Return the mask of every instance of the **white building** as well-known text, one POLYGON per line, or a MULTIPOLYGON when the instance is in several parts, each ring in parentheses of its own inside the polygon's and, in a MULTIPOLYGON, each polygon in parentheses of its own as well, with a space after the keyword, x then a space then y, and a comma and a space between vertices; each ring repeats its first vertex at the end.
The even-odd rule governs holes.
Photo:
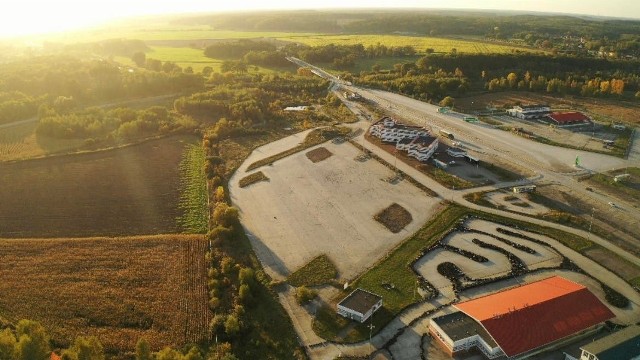
POLYGON ((414 138, 417 136, 429 136, 428 130, 417 126, 411 126, 398 123, 397 121, 389 117, 384 117, 370 127, 370 134, 379 138, 384 142, 389 142, 396 143, 402 139, 407 138, 414 138))
POLYGON ((515 106, 511 109, 507 110, 507 113, 511 116, 516 117, 522 119, 535 119, 544 117, 548 115, 551 111, 550 107, 546 105, 524 105, 520 106, 515 106))
POLYGON ((439 139, 432 137, 424 137, 420 136, 413 140, 408 151, 409 156, 413 157, 422 162, 427 161, 434 153, 437 149, 439 144, 439 139))
POLYGON ((377 310, 382 307, 382 297, 367 291, 358 288, 355 290, 337 305, 337 313, 342 316, 349 319, 355 320, 361 323, 365 322, 377 310))
POLYGON ((431 136, 430 132, 424 128, 416 126, 412 126, 401 124, 389 117, 385 117, 380 120, 371 126, 369 130, 370 134, 379 138, 384 142, 396 143, 396 149, 400 151, 407 151, 408 155, 422 161, 428 160, 438 148, 439 142, 438 138, 431 136))

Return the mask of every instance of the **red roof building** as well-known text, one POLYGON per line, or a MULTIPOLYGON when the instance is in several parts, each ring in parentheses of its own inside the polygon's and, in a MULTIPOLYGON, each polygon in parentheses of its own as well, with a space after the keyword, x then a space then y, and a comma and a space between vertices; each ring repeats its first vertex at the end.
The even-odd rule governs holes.
POLYGON ((446 331, 448 327, 454 328, 445 320, 432 319, 434 326, 432 333, 438 336, 441 343, 451 342, 451 353, 462 350, 467 350, 472 346, 477 346, 489 359, 505 355, 509 358, 520 358, 524 355, 537 352, 560 341, 579 334, 584 334, 597 329, 605 321, 615 316, 596 296, 583 286, 558 276, 550 278, 453 305, 468 317, 481 326, 484 331, 478 331, 472 335, 479 338, 470 342, 468 337, 453 333, 453 338, 446 338, 446 331), (488 334, 490 338, 482 337, 483 333, 488 334))
POLYGON ((579 112, 569 112, 559 113, 555 112, 557 113, 552 113, 547 116, 551 121, 557 125, 563 126, 564 125, 568 125, 582 123, 588 123, 592 120, 585 115, 579 112))

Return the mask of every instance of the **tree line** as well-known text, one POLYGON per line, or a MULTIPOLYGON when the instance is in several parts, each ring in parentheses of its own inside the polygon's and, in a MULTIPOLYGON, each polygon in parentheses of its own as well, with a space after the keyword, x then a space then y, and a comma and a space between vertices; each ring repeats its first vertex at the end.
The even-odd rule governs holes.
POLYGON ((165 107, 156 106, 141 110, 136 110, 129 108, 119 108, 107 110, 93 107, 75 111, 62 109, 60 107, 45 105, 40 109, 39 122, 36 130, 37 134, 56 138, 69 139, 82 139, 95 141, 108 140, 129 140, 141 137, 167 133, 179 130, 193 129, 198 125, 194 120, 176 113, 169 112, 165 107))
POLYGON ((547 49, 568 50, 586 54, 588 50, 597 50, 616 51, 618 56, 631 55, 640 57, 640 36, 637 31, 640 21, 634 20, 606 19, 590 19, 582 17, 562 15, 535 15, 506 13, 456 12, 416 10, 408 11, 361 11, 357 13, 338 11, 303 11, 294 13, 288 12, 231 14, 185 17, 177 22, 190 25, 203 24, 224 30, 259 31, 307 32, 354 34, 396 34, 438 36, 483 36, 485 39, 547 49))
POLYGON ((370 45, 366 47, 361 44, 349 45, 339 45, 331 44, 313 47, 297 44, 289 44, 278 49, 274 44, 265 41, 239 40, 237 41, 229 41, 212 44, 205 48, 204 53, 207 57, 237 61, 225 61, 223 65, 224 71, 246 72, 246 68, 242 64, 256 65, 270 67, 294 67, 291 63, 286 60, 286 56, 294 56, 313 63, 331 63, 339 69, 347 69, 353 67, 358 59, 366 58, 395 57, 415 56, 416 52, 415 48, 411 46, 387 46, 382 44, 370 45))
MULTIPOLYGON (((13 327, 7 327, 0 331, 0 360, 44 360, 53 359, 52 353, 64 360, 105 360, 105 349, 97 337, 93 336, 79 336, 67 347, 54 349, 47 331, 41 324, 35 321, 22 319, 13 327)), ((135 353, 135 360, 204 360, 208 351, 202 351, 196 346, 187 346, 183 352, 167 347, 156 352, 152 351, 148 343, 144 338, 140 338, 136 344, 135 353)), ((232 353, 228 343, 222 343, 211 351, 211 355, 206 359, 217 360, 238 360, 232 353)))
POLYGON ((215 73, 208 81, 209 91, 197 93, 176 100, 174 108, 181 113, 200 118, 210 124, 204 133, 203 144, 206 153, 205 171, 210 191, 209 226, 208 239, 211 245, 206 257, 210 266, 208 273, 209 309, 215 314, 210 323, 210 353, 215 349, 214 340, 228 344, 229 356, 248 359, 255 358, 300 359, 305 358, 295 339, 295 334, 286 314, 277 301, 269 278, 262 269, 238 219, 238 210, 231 205, 226 185, 236 168, 248 153, 244 154, 239 143, 259 144, 261 140, 268 142, 276 133, 282 136, 284 127, 299 125, 305 121, 336 121, 318 111, 300 112, 283 112, 285 106, 319 104, 325 112, 340 108, 340 101, 329 95, 327 82, 317 77, 288 74, 265 74, 215 73))
POLYGON ((343 75, 347 80, 356 82, 362 85, 378 87, 407 94, 422 99, 439 101, 446 96, 459 96, 471 91, 490 91, 517 90, 548 93, 561 95, 568 94, 589 97, 614 96, 632 97, 640 91, 640 75, 634 69, 640 68, 640 61, 631 61, 585 58, 570 56, 556 56, 523 53, 515 54, 433 54, 422 57, 415 62, 397 63, 392 70, 382 71, 378 65, 368 72, 343 75))
MULTIPOLYGON (((265 126, 279 121, 285 116, 283 109, 288 106, 297 106, 303 104, 316 103, 318 98, 326 97, 328 82, 314 76, 300 76, 286 73, 280 74, 236 74, 230 73, 224 74, 214 73, 207 83, 211 90, 182 97, 174 101, 174 110, 180 114, 191 117, 207 123, 214 123, 223 118, 230 124, 237 124, 236 132, 244 131, 253 126, 265 126)), ((312 120, 318 117, 318 113, 304 114, 312 120)), ((225 126, 226 131, 231 131, 236 125, 225 126)))
POLYGON ((23 60, 4 63, 0 70, 0 123, 18 121, 36 115, 39 107, 44 104, 53 102, 59 97, 73 98, 79 106, 128 98, 133 98, 200 90, 204 85, 204 77, 200 74, 190 74, 172 66, 170 71, 139 69, 130 69, 105 60, 86 60, 75 56, 59 55, 29 57, 23 60))

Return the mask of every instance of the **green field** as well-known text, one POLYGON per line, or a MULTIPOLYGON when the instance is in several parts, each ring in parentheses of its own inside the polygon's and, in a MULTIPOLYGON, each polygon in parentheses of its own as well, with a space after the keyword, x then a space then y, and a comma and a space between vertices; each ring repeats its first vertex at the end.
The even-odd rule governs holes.
POLYGON ((153 46, 152 45, 151 51, 146 53, 147 57, 163 61, 164 62, 169 61, 174 62, 179 66, 183 68, 192 67, 195 72, 203 71, 201 70, 207 66, 211 67, 215 72, 220 72, 220 68, 222 64, 222 60, 214 59, 204 56, 204 50, 186 47, 153 46))
POLYGON ((516 49, 523 51, 535 51, 530 49, 475 41, 415 36, 387 35, 302 35, 300 34, 295 36, 279 37, 279 40, 290 41, 301 43, 311 46, 319 46, 331 44, 342 45, 349 45, 362 44, 366 47, 372 45, 381 44, 387 46, 412 46, 420 53, 425 53, 426 49, 431 48, 436 52, 440 52, 449 53, 454 48, 460 53, 509 53, 516 49))
POLYGON ((111 39, 134 39, 146 41, 196 40, 205 39, 225 39, 268 38, 295 37, 297 35, 307 36, 315 34, 311 33, 275 32, 227 31, 217 30, 207 25, 178 25, 161 22, 156 23, 145 23, 137 24, 115 23, 108 26, 103 26, 86 29, 82 31, 62 33, 28 37, 28 39, 36 41, 47 41, 67 43, 101 41, 111 39))
MULTIPOLYGON (((224 60, 209 58, 204 55, 204 50, 195 48, 185 47, 161 46, 150 46, 151 51, 146 53, 147 58, 151 58, 165 62, 173 62, 182 68, 191 67, 194 72, 201 72, 204 67, 211 67, 214 72, 220 72, 221 67, 224 60)), ((277 72, 279 69, 273 69, 256 66, 248 66, 249 72, 258 71, 262 73, 270 73, 277 72)), ((122 56, 115 56, 114 60, 124 65, 135 67, 134 63, 130 58, 122 56)))

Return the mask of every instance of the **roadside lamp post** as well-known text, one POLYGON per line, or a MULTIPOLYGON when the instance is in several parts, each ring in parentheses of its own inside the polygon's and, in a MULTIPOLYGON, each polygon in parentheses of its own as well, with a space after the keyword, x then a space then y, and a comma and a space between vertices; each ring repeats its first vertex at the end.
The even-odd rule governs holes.
POLYGON ((372 330, 373 330, 375 326, 373 324, 373 313, 372 311, 371 317, 371 321, 369 327, 370 332, 369 341, 370 345, 372 349, 372 354, 373 352, 374 347, 373 345, 371 339, 372 341, 372 330))
POLYGON ((592 206, 592 210, 590 222, 588 230, 588 235, 587 240, 591 239, 590 238, 591 231, 595 208, 593 207, 592 206))

